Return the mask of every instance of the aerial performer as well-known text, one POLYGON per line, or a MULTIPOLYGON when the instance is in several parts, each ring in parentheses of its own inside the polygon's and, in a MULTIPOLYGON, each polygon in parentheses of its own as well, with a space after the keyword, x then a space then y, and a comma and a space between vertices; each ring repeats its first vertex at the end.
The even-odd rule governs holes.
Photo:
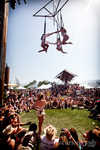
POLYGON ((57 31, 59 31, 61 32, 57 32, 57 39, 56 43, 52 43, 48 42, 50 44, 56 44, 57 45, 56 49, 64 54, 68 53, 64 51, 63 50, 62 45, 67 44, 73 44, 71 42, 67 42, 69 38, 69 35, 68 37, 67 32, 65 28, 64 27, 64 23, 63 23, 61 11, 60 12, 60 23, 59 20, 59 13, 57 17, 57 23, 56 21, 57 25, 57 31), (62 36, 62 39, 59 37, 62 36))
POLYGON ((45 17, 44 24, 44 32, 41 37, 41 45, 42 49, 37 52, 41 53, 42 52, 46 52, 46 54, 50 45, 51 44, 56 44, 57 47, 55 48, 59 51, 63 53, 67 53, 63 51, 62 45, 68 44, 72 44, 73 43, 68 41, 69 39, 69 35, 68 37, 67 31, 64 27, 63 18, 62 20, 62 15, 61 11, 62 9, 66 4, 69 0, 66 0, 62 5, 62 2, 60 2, 64 0, 60 0, 57 1, 53 0, 49 0, 45 5, 36 12, 35 12, 33 16, 38 17, 45 17), (50 18, 51 20, 53 17, 54 24, 54 26, 56 22, 57 25, 59 30, 55 31, 57 32, 46 33, 46 18, 50 18), (60 32, 60 37, 62 38, 58 39, 60 38, 57 38, 56 43, 52 43, 48 42, 47 39, 47 37, 60 32), (48 7, 50 3, 53 3, 53 9, 51 10, 48 9, 48 7), (39 12, 43 11, 41 10, 45 10, 45 14, 39 12))
POLYGON ((49 48, 49 43, 50 42, 46 41, 46 38, 56 33, 60 32, 60 29, 59 31, 51 32, 53 33, 49 33, 45 34, 47 33, 43 34, 42 33, 41 40, 41 46, 43 49, 38 51, 39 53, 45 51, 47 54, 48 46, 49 48))
POLYGON ((56 29, 58 30, 57 35, 57 41, 55 43, 51 42, 48 41, 49 44, 57 45, 56 49, 64 54, 68 53, 64 51, 63 52, 62 44, 62 40, 61 42, 59 31, 61 32, 61 30, 56 29))
POLYGON ((60 26, 61 33, 62 38, 63 36, 62 43, 63 44, 72 44, 72 42, 67 42, 69 39, 69 35, 68 37, 67 31, 64 26, 64 24, 61 11, 60 12, 60 17, 61 27, 60 26))
POLYGON ((61 34, 63 38, 61 42, 63 43, 61 44, 72 44, 72 42, 66 42, 69 40, 69 36, 67 34, 67 30, 63 27, 61 27, 61 34))
POLYGON ((41 37, 41 46, 43 49, 38 51, 39 53, 42 52, 46 52, 46 54, 49 46, 49 45, 47 41, 46 42, 46 38, 56 33, 61 32, 59 31, 61 30, 50 33, 46 33, 46 18, 45 16, 44 28, 44 32, 41 37))
POLYGON ((46 35, 44 33, 41 37, 41 46, 43 49, 38 51, 39 53, 44 51, 44 52, 48 53, 47 52, 49 45, 47 41, 46 40, 46 35))
POLYGON ((56 49, 61 52, 65 54, 68 52, 63 51, 62 44, 62 42, 59 36, 57 39, 57 45, 56 49))

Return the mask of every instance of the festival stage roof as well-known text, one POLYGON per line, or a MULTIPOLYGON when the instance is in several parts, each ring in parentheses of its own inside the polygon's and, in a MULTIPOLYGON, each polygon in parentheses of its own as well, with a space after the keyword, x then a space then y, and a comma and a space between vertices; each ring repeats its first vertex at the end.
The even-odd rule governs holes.
POLYGON ((63 71, 59 73, 56 77, 57 78, 61 79, 60 80, 65 82, 66 84, 69 80, 70 82, 76 75, 71 73, 66 70, 63 70, 63 71))

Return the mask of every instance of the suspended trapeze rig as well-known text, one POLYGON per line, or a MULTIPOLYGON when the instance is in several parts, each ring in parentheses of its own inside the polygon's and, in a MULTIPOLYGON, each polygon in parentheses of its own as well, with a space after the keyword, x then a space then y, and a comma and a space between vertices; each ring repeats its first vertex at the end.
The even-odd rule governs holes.
POLYGON ((67 34, 67 30, 65 29, 62 15, 61 11, 66 4, 69 0, 64 0, 66 1, 62 4, 61 2, 65 1, 63 0, 51 0, 48 2, 41 8, 36 12, 32 15, 35 17, 41 17, 45 18, 44 21, 44 31, 41 37, 41 44, 42 50, 37 51, 40 53, 41 52, 46 52, 46 54, 50 45, 51 44, 56 45, 56 49, 61 52, 65 54, 66 53, 68 52, 63 51, 62 45, 68 44, 72 44, 72 42, 66 42, 69 40, 69 36, 67 34), (47 18, 52 19, 55 25, 56 22, 56 24, 57 30, 51 33, 46 33, 47 18), (57 34, 57 38, 55 43, 47 41, 47 36, 48 38, 50 36, 54 34, 57 34), (48 7, 49 7, 52 2, 53 7, 53 11, 50 11, 48 7), (44 9, 46 12, 46 14, 40 14, 44 9))

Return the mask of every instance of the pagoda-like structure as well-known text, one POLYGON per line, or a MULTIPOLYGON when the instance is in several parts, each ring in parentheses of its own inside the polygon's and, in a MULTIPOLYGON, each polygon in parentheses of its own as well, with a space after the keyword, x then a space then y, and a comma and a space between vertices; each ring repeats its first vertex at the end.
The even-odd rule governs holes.
POLYGON ((71 73, 66 70, 63 70, 63 71, 59 73, 56 77, 57 78, 66 83, 69 81, 71 81, 76 75, 71 73))

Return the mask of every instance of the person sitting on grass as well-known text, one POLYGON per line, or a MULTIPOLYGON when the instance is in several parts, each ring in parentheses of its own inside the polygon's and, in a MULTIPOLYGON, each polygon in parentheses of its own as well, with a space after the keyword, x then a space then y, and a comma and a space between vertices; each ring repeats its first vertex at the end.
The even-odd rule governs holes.
POLYGON ((13 131, 16 130, 11 126, 13 125, 8 125, 2 132, 2 139, 0 143, 0 147, 2 147, 0 149, 4 148, 2 149, 6 150, 15 150, 15 141, 11 136, 13 135, 13 131))
POLYGON ((72 128, 69 130, 71 135, 76 142, 76 143, 72 141, 74 140, 69 140, 70 142, 69 141, 70 149, 73 150, 79 150, 80 149, 81 150, 81 142, 78 137, 77 130, 76 132, 75 128, 72 128), (77 142, 78 145, 76 145, 77 142))
POLYGON ((56 135, 57 131, 55 127, 51 125, 49 125, 45 128, 44 129, 44 135, 41 136, 40 150, 52 150, 57 148, 59 139, 55 137, 57 136, 56 135))
MULTIPOLYGON (((66 148, 65 150, 77 150, 81 150, 81 149, 77 140, 75 140, 75 137, 73 137, 69 130, 66 128, 64 128, 63 133, 65 137, 66 137, 68 141, 67 145, 65 145, 65 149, 66 148), (72 147, 70 146, 74 145, 74 149, 72 149, 72 147)), ((58 146, 58 149, 59 150, 62 150, 60 149, 59 148, 58 146)), ((59 144, 60 146, 60 141, 59 144)), ((62 146, 62 148, 63 148, 63 147, 62 146)))
MULTIPOLYGON (((25 148, 31 150, 36 149, 34 150, 39 150, 39 146, 40 140, 36 131, 37 131, 37 127, 36 123, 32 123, 29 127, 29 131, 25 134, 22 145, 21 144, 21 148, 25 149, 25 148)), ((23 149, 19 149, 21 150, 23 149)))

